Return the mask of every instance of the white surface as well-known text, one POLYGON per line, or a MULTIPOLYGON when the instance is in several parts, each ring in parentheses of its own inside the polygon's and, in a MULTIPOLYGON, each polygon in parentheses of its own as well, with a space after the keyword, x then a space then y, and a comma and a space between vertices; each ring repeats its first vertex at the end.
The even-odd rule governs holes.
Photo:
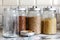
POLYGON ((0 37, 0 40, 52 40, 52 39, 56 40, 60 40, 60 38, 52 38, 52 35, 51 38, 43 38, 36 36, 33 37, 24 37, 12 38, 8 38, 0 37))
POLYGON ((37 5, 52 5, 52 0, 37 0, 37 5))
POLYGON ((2 5, 2 0, 0 0, 0 5, 2 5))
POLYGON ((60 32, 58 30, 57 35, 42 35, 44 34, 37 35, 30 37, 22 37, 10 38, 6 38, 2 37, 2 31, 0 29, 0 40, 52 40, 52 39, 56 40, 60 40, 60 32), (43 37, 44 37, 44 38, 43 39, 43 37), (54 39, 54 37, 55 37, 55 38, 54 39), (56 37, 57 37, 57 38, 56 39, 56 37))
POLYGON ((20 0, 20 5, 33 5, 31 6, 35 5, 35 0, 20 0))
POLYGON ((6 5, 11 5, 9 6, 13 5, 17 5, 18 1, 19 0, 3 0, 3 5, 8 6, 6 5))
POLYGON ((56 6, 60 5, 60 0, 54 0, 53 4, 54 2, 54 6, 55 4, 56 6))
POLYGON ((57 6, 60 5, 60 0, 0 0, 0 5, 2 5, 2 4, 6 6, 8 5, 9 6, 13 5, 11 6, 16 5, 23 5, 21 6, 27 5, 25 6, 30 5, 28 6, 32 5, 32 6, 37 4, 38 5, 47 5, 45 6, 49 5, 53 5, 52 4, 57 6), (3 1, 3 2, 2 3, 2 1, 3 1))
POLYGON ((8 38, 0 37, 0 40, 52 40, 52 39, 56 40, 60 40, 60 38, 52 38, 52 35, 51 38, 43 38, 36 36, 34 37, 24 37, 12 38, 8 38))

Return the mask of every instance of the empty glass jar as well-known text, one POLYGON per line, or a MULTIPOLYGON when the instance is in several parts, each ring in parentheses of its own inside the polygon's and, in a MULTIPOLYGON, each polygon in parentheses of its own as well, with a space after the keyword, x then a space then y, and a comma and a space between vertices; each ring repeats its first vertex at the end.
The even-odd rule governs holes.
POLYGON ((14 9, 9 8, 5 8, 4 11, 4 15, 3 13, 4 18, 4 22, 3 26, 4 24, 3 31, 3 36, 6 37, 17 37, 16 32, 17 24, 18 12, 14 9))

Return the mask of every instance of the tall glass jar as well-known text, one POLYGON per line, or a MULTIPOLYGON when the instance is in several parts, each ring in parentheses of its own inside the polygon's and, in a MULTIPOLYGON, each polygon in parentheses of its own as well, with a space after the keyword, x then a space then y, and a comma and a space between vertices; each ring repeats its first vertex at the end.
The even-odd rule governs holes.
POLYGON ((4 25, 3 30, 3 36, 6 37, 17 37, 16 32, 17 23, 17 19, 18 13, 14 10, 10 8, 5 8, 4 11, 4 15, 3 13, 4 19, 3 27, 4 25))
POLYGON ((18 29, 19 35, 21 31, 26 30, 26 9, 24 8, 19 8, 18 13, 19 11, 19 18, 18 16, 19 20, 19 25, 18 29))
POLYGON ((28 18, 27 16, 28 23, 27 21, 28 25, 28 29, 32 31, 36 34, 40 34, 41 32, 41 17, 40 12, 40 8, 30 8, 28 11, 28 18))
POLYGON ((42 18, 42 23, 41 21, 42 25, 42 33, 47 34, 56 34, 56 20, 55 13, 55 9, 53 8, 45 8, 43 9, 42 18))

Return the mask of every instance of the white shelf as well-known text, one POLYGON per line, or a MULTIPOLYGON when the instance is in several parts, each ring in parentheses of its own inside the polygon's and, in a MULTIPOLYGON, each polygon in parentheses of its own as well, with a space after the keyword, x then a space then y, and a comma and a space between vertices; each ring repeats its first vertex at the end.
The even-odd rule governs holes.
POLYGON ((46 39, 44 40, 51 39, 56 39, 54 40, 59 39, 60 40, 60 30, 57 31, 56 35, 48 35, 42 34, 36 35, 29 37, 22 37, 10 38, 6 38, 2 37, 2 31, 0 29, 0 40, 39 40, 46 39))

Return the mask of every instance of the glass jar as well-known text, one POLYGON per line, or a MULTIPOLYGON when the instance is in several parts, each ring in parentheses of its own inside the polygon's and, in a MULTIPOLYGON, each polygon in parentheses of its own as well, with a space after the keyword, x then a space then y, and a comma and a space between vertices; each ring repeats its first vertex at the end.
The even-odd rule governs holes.
POLYGON ((4 19, 3 27, 4 25, 3 30, 3 36, 6 37, 17 37, 16 32, 17 23, 17 19, 18 13, 14 10, 10 8, 5 8, 4 11, 4 15, 3 13, 4 19))
POLYGON ((19 8, 18 13, 19 11, 19 28, 18 26, 19 30, 18 28, 19 33, 19 35, 21 31, 26 30, 26 9, 24 8, 19 8))
POLYGON ((45 8, 43 9, 42 18, 42 23, 41 21, 42 25, 41 28, 42 26, 42 33, 47 34, 56 34, 56 20, 55 13, 55 9, 53 8, 45 8))
POLYGON ((28 29, 36 34, 40 34, 41 32, 41 17, 40 12, 40 8, 31 8, 28 10, 27 21, 28 19, 27 25, 28 23, 28 29))

